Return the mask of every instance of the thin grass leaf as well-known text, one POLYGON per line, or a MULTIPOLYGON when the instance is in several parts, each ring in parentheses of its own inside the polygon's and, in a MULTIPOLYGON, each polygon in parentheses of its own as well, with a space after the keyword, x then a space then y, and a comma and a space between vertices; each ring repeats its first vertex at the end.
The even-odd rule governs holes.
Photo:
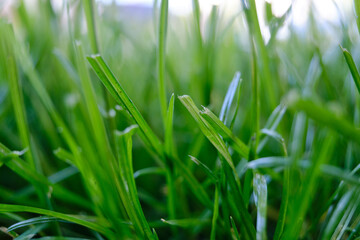
POLYGON ((165 127, 166 121, 167 99, 166 95, 165 80, 165 68, 166 46, 166 35, 167 31, 168 13, 168 0, 161 0, 160 11, 158 41, 158 47, 157 51, 158 57, 158 76, 159 86, 158 84, 160 102, 161 108, 162 117, 165 127))
POLYGON ((218 183, 215 187, 214 205, 213 212, 212 224, 210 238, 211 240, 215 240, 216 239, 216 235, 217 223, 219 215, 219 199, 220 197, 219 192, 219 188, 218 183))
POLYGON ((13 231, 19 228, 25 227, 31 225, 41 224, 53 222, 57 222, 61 221, 64 222, 68 222, 63 220, 62 220, 55 217, 39 216, 41 217, 37 217, 25 220, 12 225, 9 228, 8 226, 8 231, 13 231))
POLYGON ((134 173, 134 177, 135 179, 142 176, 146 175, 150 175, 151 173, 151 175, 156 174, 163 175, 165 174, 165 170, 163 168, 157 167, 151 167, 147 168, 141 169, 137 171, 134 173))
MULTIPOLYGON (((344 55, 346 61, 349 68, 355 84, 359 93, 360 93, 360 75, 354 61, 352 56, 348 50, 343 48, 341 45, 340 47, 344 55)), ((360 4, 356 4, 359 5, 360 5, 360 4)), ((359 7, 358 5, 357 7, 359 7)))
POLYGON ((95 54, 100 52, 98 40, 96 32, 96 28, 95 15, 96 17, 95 10, 95 1, 93 0, 84 0, 82 1, 83 5, 87 24, 88 38, 90 41, 91 48, 93 53, 95 54))
POLYGON ((203 133, 213 145, 221 154, 232 169, 235 171, 235 168, 230 155, 225 144, 216 131, 210 126, 207 123, 200 114, 199 110, 195 105, 193 101, 189 96, 185 95, 183 96, 179 96, 180 101, 181 101, 198 124, 200 128, 203 133))
POLYGON ((0 212, 26 212, 44 215, 57 218, 66 221, 78 224, 85 227, 93 230, 103 234, 108 237, 112 237, 114 236, 112 231, 106 227, 103 226, 97 223, 91 222, 85 220, 84 221, 82 216, 70 215, 65 214, 52 211, 44 209, 37 208, 25 206, 17 205, 4 204, 0 204, 0 212))
POLYGON ((242 77, 241 76, 240 72, 236 72, 231 83, 230 84, 224 99, 222 107, 219 115, 219 119, 226 125, 227 125, 227 121, 229 116, 231 106, 233 102, 236 92, 238 89, 242 81, 240 77, 242 77))
POLYGON ((193 228, 194 226, 203 225, 207 225, 211 223, 211 219, 197 219, 199 218, 193 219, 182 219, 170 220, 166 220, 162 218, 161 221, 164 223, 174 226, 176 226, 184 228, 193 228))
POLYGON ((159 156, 163 156, 163 151, 161 143, 159 139, 151 129, 142 116, 139 111, 128 96, 103 59, 100 55, 93 55, 87 58, 90 64, 102 82, 117 102, 125 107, 138 125, 141 131, 144 142, 154 150, 159 156))
POLYGON ((189 154, 190 159, 202 169, 212 181, 216 183, 219 180, 217 176, 203 163, 196 158, 190 155, 189 154))
POLYGON ((165 150, 168 155, 169 155, 174 152, 173 132, 173 124, 174 106, 174 100, 175 102, 174 94, 172 94, 170 99, 169 106, 169 107, 167 111, 165 126, 165 150))
POLYGON ((338 225, 341 218, 343 217, 348 205, 352 199, 354 193, 354 189, 352 189, 352 190, 345 193, 337 204, 337 205, 322 235, 321 239, 325 240, 326 239, 331 239, 332 236, 335 230, 338 225))
MULTIPOLYGON (((138 196, 134 177, 132 160, 132 137, 138 127, 135 125, 129 127, 122 132, 115 132, 117 146, 117 150, 119 153, 119 165, 123 167, 120 170, 120 174, 125 181, 127 191, 128 191, 130 199, 133 204, 134 209, 135 207, 136 216, 133 216, 133 219, 139 219, 141 225, 137 227, 142 229, 142 233, 149 239, 153 239, 153 235, 146 219, 142 210, 138 196)), ((134 225, 138 223, 134 222, 134 225)))
MULTIPOLYGON (((24 240, 33 239, 33 238, 36 234, 44 229, 47 225, 48 224, 41 224, 43 225, 39 225, 34 227, 27 230, 23 233, 14 239, 17 240, 24 240)), ((9 229, 8 231, 10 231, 9 229)))
POLYGON ((233 216, 230 216, 231 228, 232 236, 233 240, 240 240, 241 238, 239 234, 235 223, 232 217, 233 216))
POLYGON ((356 17, 356 21, 359 33, 360 35, 360 2, 356 0, 354 0, 354 4, 356 16, 354 17, 356 17))
POLYGON ((225 140, 229 140, 230 144, 234 149, 234 150, 238 152, 240 156, 246 159, 248 158, 249 150, 249 148, 239 139, 232 133, 230 129, 226 127, 224 123, 213 113, 207 108, 205 106, 201 112, 200 110, 200 115, 212 126, 214 130, 220 134, 225 140))
POLYGON ((256 229, 257 227, 256 239, 260 240, 264 240, 267 239, 266 229, 267 203, 267 185, 266 180, 264 176, 257 173, 255 173, 254 180, 254 192, 255 202, 257 209, 257 218, 256 229))

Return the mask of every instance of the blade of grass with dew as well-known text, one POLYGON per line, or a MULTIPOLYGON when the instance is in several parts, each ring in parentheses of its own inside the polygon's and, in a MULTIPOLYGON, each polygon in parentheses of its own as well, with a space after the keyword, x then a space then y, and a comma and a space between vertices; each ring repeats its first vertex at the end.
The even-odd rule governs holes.
POLYGON ((164 127, 165 129, 166 125, 167 99, 166 95, 165 78, 165 74, 166 40, 167 29, 168 15, 168 0, 161 0, 160 9, 159 27, 158 40, 158 47, 157 51, 158 57, 158 87, 161 109, 162 116, 164 127))
POLYGON ((199 127, 203 133, 213 145, 224 157, 227 162, 231 168, 235 171, 235 168, 230 155, 223 141, 212 127, 209 126, 200 114, 199 110, 195 105, 191 97, 185 95, 183 96, 179 96, 179 98, 183 105, 184 105, 195 120, 198 123, 199 127))
MULTIPOLYGON (((137 219, 141 222, 138 228, 142 229, 143 237, 147 237, 149 239, 153 239, 153 235, 145 217, 139 201, 135 182, 133 170, 132 147, 132 137, 138 127, 138 126, 134 125, 129 127, 122 132, 115 132, 116 141, 117 145, 117 150, 119 153, 119 166, 123 166, 120 170, 120 174, 122 178, 126 184, 126 188, 135 211, 136 216, 133 216, 133 219, 137 219)), ((138 222, 133 222, 135 226, 138 222)))
MULTIPOLYGON (((354 61, 352 56, 348 50, 343 48, 341 45, 340 47, 342 51, 346 61, 349 68, 355 84, 359 93, 360 93, 360 75, 354 61)), ((359 3, 358 5, 360 5, 359 3)))
POLYGON ((97 223, 86 221, 88 220, 83 220, 83 216, 71 215, 65 214, 57 212, 44 209, 37 208, 19 205, 1 204, 0 205, 0 212, 25 212, 37 214, 46 215, 52 217, 53 217, 77 224, 93 230, 105 235, 106 236, 111 238, 114 237, 114 233, 109 229, 108 228, 97 223))
POLYGON ((230 140, 230 144, 234 149, 234 150, 238 152, 240 156, 246 159, 248 158, 249 150, 249 148, 239 139, 232 133, 230 129, 226 127, 224 123, 213 113, 207 108, 205 106, 200 112, 201 117, 203 117, 212 127, 217 132, 226 140, 230 140))
POLYGON ((163 156, 163 150, 161 142, 144 119, 139 111, 128 96, 103 59, 100 55, 93 55, 87 58, 90 64, 102 82, 118 103, 124 105, 130 114, 138 125, 140 129, 143 134, 144 142, 154 150, 159 156, 163 156))
POLYGON ((257 209, 257 218, 256 229, 257 227, 256 239, 260 240, 264 240, 267 239, 266 234, 267 236, 266 232, 267 200, 267 185, 266 180, 264 176, 258 173, 255 173, 254 180, 254 192, 255 202, 257 209))

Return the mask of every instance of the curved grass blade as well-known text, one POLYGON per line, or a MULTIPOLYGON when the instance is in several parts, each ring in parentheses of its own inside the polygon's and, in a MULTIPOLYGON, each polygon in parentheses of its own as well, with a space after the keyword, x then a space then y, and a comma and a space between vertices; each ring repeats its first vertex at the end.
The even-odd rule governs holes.
POLYGON ((38 214, 45 215, 53 217, 70 222, 75 223, 103 234, 108 237, 114 237, 113 232, 107 227, 101 225, 97 223, 86 221, 88 220, 83 220, 82 216, 73 215, 69 215, 52 211, 44 209, 37 208, 25 206, 17 205, 4 204, 0 204, 0 212, 26 212, 38 214))
POLYGON ((31 225, 42 224, 52 222, 67 222, 67 221, 62 220, 55 217, 39 216, 41 217, 37 217, 25 220, 12 225, 9 228, 8 226, 8 231, 13 231, 19 228, 25 227, 31 225))
MULTIPOLYGON (((17 240, 26 240, 33 239, 33 238, 36 234, 44 229, 47 225, 48 224, 43 224, 39 225, 35 227, 31 228, 27 230, 23 233, 14 239, 17 240)), ((9 229, 8 231, 10 231, 9 229)))
MULTIPOLYGON (((354 61, 352 56, 348 50, 343 48, 341 45, 340 47, 343 53, 349 68, 355 84, 359 93, 360 93, 360 75, 354 61)), ((358 5, 360 5, 359 3, 358 5)))

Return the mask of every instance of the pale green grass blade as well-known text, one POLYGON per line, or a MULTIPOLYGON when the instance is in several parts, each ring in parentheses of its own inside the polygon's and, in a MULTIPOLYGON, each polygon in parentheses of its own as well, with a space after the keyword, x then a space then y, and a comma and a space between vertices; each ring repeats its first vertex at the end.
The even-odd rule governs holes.
POLYGON ((109 229, 97 223, 84 220, 82 216, 70 215, 56 212, 44 209, 37 208, 18 205, 2 204, 0 204, 0 212, 26 212, 44 215, 57 218, 60 219, 70 222, 75 223, 103 234, 108 237, 114 237, 113 232, 109 229))
POLYGON ((356 21, 359 33, 360 35, 360 2, 356 0, 354 0, 354 6, 356 15, 355 18, 356 16, 356 21))
MULTIPOLYGON (((352 56, 348 50, 343 48, 340 46, 341 49, 343 53, 346 60, 347 64, 349 68, 355 84, 357 88, 359 93, 360 93, 360 75, 354 61, 352 56)), ((358 4, 356 5, 360 5, 360 4, 358 4)))
POLYGON ((254 181, 254 192, 255 202, 257 209, 257 218, 256 229, 257 227, 256 239, 260 240, 264 240, 267 239, 266 229, 267 207, 267 185, 266 180, 264 176, 257 173, 255 173, 253 183, 254 181))
POLYGON ((82 0, 82 2, 84 9, 86 19, 88 35, 88 39, 90 40, 90 44, 93 54, 100 53, 100 52, 98 40, 96 32, 96 25, 95 16, 96 18, 95 9, 95 4, 96 4, 94 0, 82 0))
POLYGON ((140 221, 141 226, 138 227, 142 229, 144 235, 149 239, 154 239, 151 230, 145 217, 141 206, 139 200, 135 181, 134 176, 132 158, 132 137, 136 130, 138 126, 130 126, 122 132, 115 132, 117 147, 119 154, 119 166, 121 166, 120 173, 122 177, 126 182, 127 187, 126 188, 130 196, 131 201, 135 210, 137 217, 140 221))
POLYGON ((325 240, 326 239, 331 239, 333 234, 337 227, 341 218, 343 217, 346 210, 349 204, 353 197, 354 193, 354 189, 351 190, 353 191, 349 191, 344 194, 337 204, 337 205, 325 229, 321 239, 325 240))
POLYGON ((27 219, 23 221, 19 222, 8 227, 8 231, 13 231, 19 228, 25 227, 31 225, 41 224, 53 222, 57 222, 61 221, 64 222, 68 222, 63 220, 62 220, 55 217, 39 216, 41 217, 30 218, 32 219, 27 219))
POLYGON ((161 108, 162 118, 165 126, 166 119, 167 103, 166 91, 165 82, 165 68, 166 46, 166 39, 168 19, 168 0, 161 0, 160 11, 158 41, 158 47, 157 51, 158 57, 158 84, 160 102, 161 108))
POLYGON ((87 58, 92 67, 102 82, 117 102, 125 107, 138 125, 143 135, 143 139, 145 143, 151 147, 159 156, 163 156, 163 151, 161 142, 144 119, 139 111, 128 96, 103 59, 100 55, 93 55, 87 58))
POLYGON ((234 98, 239 87, 242 81, 240 72, 236 72, 231 83, 230 84, 224 100, 223 103, 219 116, 219 118, 226 126, 227 124, 229 115, 231 106, 232 106, 234 98))

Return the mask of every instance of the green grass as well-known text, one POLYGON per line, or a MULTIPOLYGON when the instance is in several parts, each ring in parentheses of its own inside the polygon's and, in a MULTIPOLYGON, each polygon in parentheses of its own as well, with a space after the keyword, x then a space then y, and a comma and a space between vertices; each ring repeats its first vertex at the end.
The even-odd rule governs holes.
POLYGON ((178 18, 169 12, 169 0, 154 1, 155 8, 138 16, 128 9, 119 9, 115 4, 105 5, 93 0, 69 0, 58 6, 49 1, 34 0, 31 5, 20 0, 6 11, 0 10, 0 239, 78 240, 87 239, 360 239, 360 100, 359 49, 360 45, 359 22, 359 1, 351 1, 351 11, 338 5, 340 24, 330 23, 321 18, 314 5, 310 5, 309 18, 302 31, 292 23, 293 5, 281 16, 274 16, 271 3, 259 1, 266 9, 265 23, 270 34, 268 42, 263 36, 261 18, 254 0, 238 2, 238 8, 228 12, 223 5, 213 6, 207 16, 198 0, 192 0, 192 13, 178 18), (286 38, 280 36, 282 27, 288 30, 286 38))

